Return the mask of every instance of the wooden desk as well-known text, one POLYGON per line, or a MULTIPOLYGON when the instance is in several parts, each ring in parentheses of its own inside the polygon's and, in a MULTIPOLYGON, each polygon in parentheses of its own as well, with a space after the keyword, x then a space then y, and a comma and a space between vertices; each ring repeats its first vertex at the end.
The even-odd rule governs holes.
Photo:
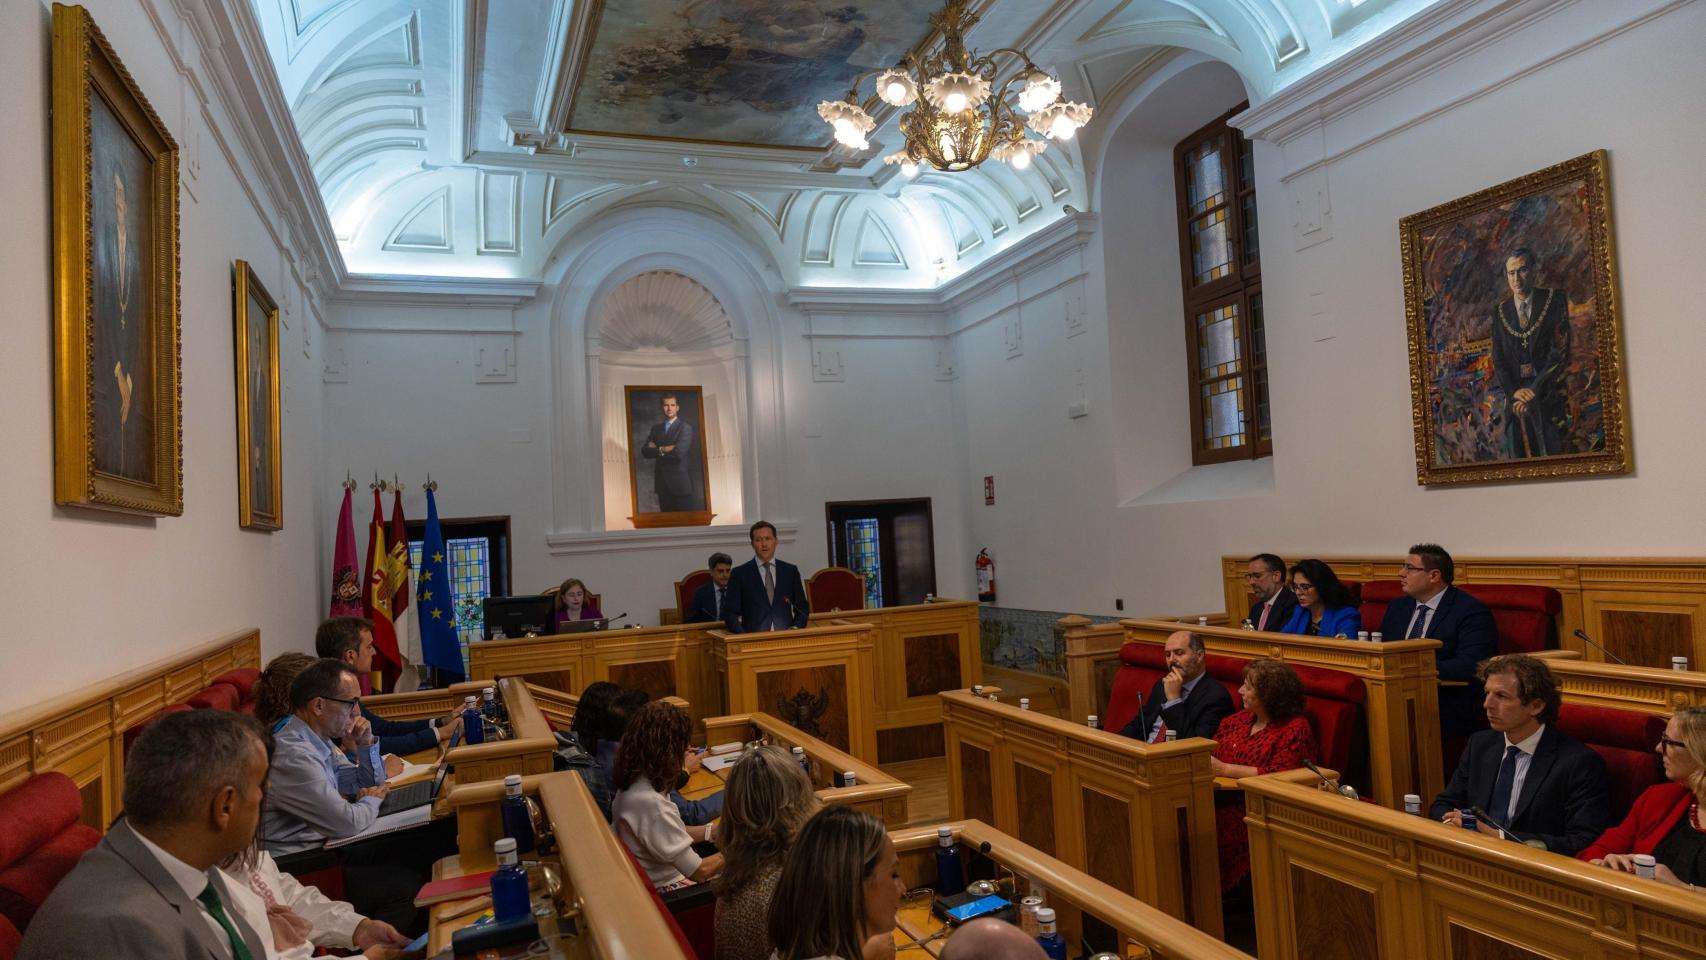
POLYGON ((1202 637, 1209 653, 1249 659, 1266 657, 1340 671, 1360 678, 1367 688, 1366 717, 1373 800, 1387 806, 1402 810, 1402 797, 1409 792, 1432 798, 1445 787, 1439 732, 1438 683, 1434 652, 1440 645, 1438 640, 1397 640, 1378 643, 1186 624, 1173 620, 1122 620, 1126 641, 1162 645, 1170 633, 1187 628, 1202 637))
POLYGON ((873 627, 868 624, 834 622, 798 630, 734 634, 711 631, 712 662, 731 714, 767 712, 784 717, 796 713, 789 721, 808 733, 873 765, 877 762, 874 707, 873 627))
POLYGON ((1623 665, 1569 658, 1547 658, 1547 663, 1559 683, 1563 697, 1566 702, 1668 716, 1683 707, 1706 705, 1706 673, 1695 670, 1687 671, 1623 665))
POLYGON ((1509 960, 1626 960, 1631 957, 1676 960, 1706 956, 1706 897, 1567 858, 1262 776, 1245 781, 1260 956, 1265 960, 1335 957, 1405 960, 1446 957, 1509 960))
POLYGON ((480 695, 485 687, 494 685, 509 714, 511 734, 510 738, 474 745, 462 744, 448 752, 447 761, 454 766, 454 783, 465 785, 495 780, 500 783, 509 774, 535 774, 551 772, 553 766, 552 753, 557 745, 550 723, 532 696, 529 685, 518 679, 506 677, 497 681, 475 681, 456 684, 444 689, 366 697, 362 702, 376 714, 387 719, 421 719, 443 715, 469 695, 480 695))
MULTIPOLYGON (((1046 904, 1056 910, 1058 927, 1074 956, 1086 913, 1115 928, 1124 955, 1168 960, 1250 960, 1248 955, 1097 879, 1048 854, 978 820, 965 820, 947 824, 961 845, 975 849, 985 842, 1001 873, 1019 878, 1020 896, 1027 892, 1032 880, 1046 888, 1046 904)), ((909 891, 931 885, 936 881, 934 851, 937 845, 936 825, 889 832, 899 855, 902 877, 909 891)), ((939 955, 946 942, 942 938, 917 946, 902 946, 941 929, 941 922, 930 913, 928 898, 906 899, 897 915, 897 960, 939 955)))
POLYGON ((1203 738, 1151 744, 962 692, 942 693, 947 748, 950 818, 982 820, 1113 887, 1215 936, 1222 932, 1218 855, 1209 757, 1215 742, 1203 738))
POLYGON ((799 746, 812 763, 817 794, 822 803, 850 806, 882 819, 892 829, 910 823, 909 802, 913 787, 891 776, 880 769, 801 731, 766 713, 759 712, 706 719, 707 743, 745 742, 763 737, 787 750, 799 746), (857 783, 852 787, 834 787, 833 774, 853 770, 857 783))
POLYGON ((706 712, 719 713, 720 689, 710 685, 707 655, 707 629, 717 624, 691 624, 601 631, 471 643, 469 647, 470 676, 477 678, 522 677, 534 685, 577 696, 590 682, 604 680, 626 688, 646 690, 654 699, 679 695, 693 705, 696 726, 706 712))

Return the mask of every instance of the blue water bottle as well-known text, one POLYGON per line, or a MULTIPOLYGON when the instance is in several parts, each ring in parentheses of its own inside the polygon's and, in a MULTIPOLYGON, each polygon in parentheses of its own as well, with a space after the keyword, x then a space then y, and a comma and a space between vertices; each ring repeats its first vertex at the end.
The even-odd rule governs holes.
POLYGON ((939 827, 937 832, 938 840, 938 847, 936 851, 936 863, 938 879, 938 892, 944 896, 952 896, 963 892, 966 886, 963 868, 958 847, 955 845, 951 828, 947 827, 939 827))
POLYGON ((491 894, 495 921, 500 922, 531 916, 531 908, 528 876, 520 864, 516 849, 516 840, 506 837, 495 842, 494 846, 498 867, 491 880, 491 894))
POLYGON ((483 743, 484 733, 483 719, 474 696, 466 696, 464 702, 463 713, 463 743, 471 745, 483 743))
POLYGON ((517 853, 528 853, 534 850, 536 844, 531 815, 522 788, 522 777, 518 774, 510 774, 504 779, 505 793, 500 810, 504 836, 515 840, 517 853))
POLYGON ((1067 960, 1066 943, 1057 931, 1056 914, 1052 908, 1043 907, 1037 911, 1037 920, 1039 927, 1038 943, 1051 960, 1067 960))

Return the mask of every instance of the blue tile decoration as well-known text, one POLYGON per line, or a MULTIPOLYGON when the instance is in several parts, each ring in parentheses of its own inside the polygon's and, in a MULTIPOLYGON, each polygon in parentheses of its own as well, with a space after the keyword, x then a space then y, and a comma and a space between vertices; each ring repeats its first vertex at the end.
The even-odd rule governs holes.
MULTIPOLYGON (((1065 679, 1064 639, 1057 620, 1070 614, 1063 612, 1030 610, 989 606, 980 608, 980 642, 983 661, 994 666, 1031 672, 1065 679)), ((1119 617, 1082 614, 1095 623, 1115 622, 1119 617)))

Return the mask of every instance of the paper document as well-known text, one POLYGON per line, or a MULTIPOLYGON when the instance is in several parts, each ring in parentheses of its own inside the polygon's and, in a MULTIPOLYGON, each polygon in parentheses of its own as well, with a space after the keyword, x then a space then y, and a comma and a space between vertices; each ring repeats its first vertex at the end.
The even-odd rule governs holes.
POLYGON ((432 819, 433 804, 425 804, 379 817, 366 829, 357 834, 345 838, 326 841, 325 848, 331 849, 357 842, 372 837, 391 833, 428 823, 432 819))
POLYGON ((702 761, 703 768, 710 771, 715 772, 728 768, 738 762, 743 755, 740 751, 733 753, 715 756, 706 756, 702 761))
POLYGON ((405 761, 403 769, 396 775, 389 778, 386 783, 393 786, 420 778, 433 772, 434 764, 422 764, 405 761))

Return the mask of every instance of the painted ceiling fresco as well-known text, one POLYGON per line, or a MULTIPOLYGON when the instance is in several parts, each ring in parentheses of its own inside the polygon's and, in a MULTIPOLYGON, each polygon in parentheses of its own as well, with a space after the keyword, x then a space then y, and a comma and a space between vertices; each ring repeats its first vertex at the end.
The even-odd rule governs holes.
POLYGON ((574 131, 787 147, 823 148, 831 142, 830 131, 816 113, 818 101, 844 97, 855 75, 891 65, 926 36, 935 3, 924 0, 858 0, 848 3, 801 0, 605 0, 569 121, 574 131))

